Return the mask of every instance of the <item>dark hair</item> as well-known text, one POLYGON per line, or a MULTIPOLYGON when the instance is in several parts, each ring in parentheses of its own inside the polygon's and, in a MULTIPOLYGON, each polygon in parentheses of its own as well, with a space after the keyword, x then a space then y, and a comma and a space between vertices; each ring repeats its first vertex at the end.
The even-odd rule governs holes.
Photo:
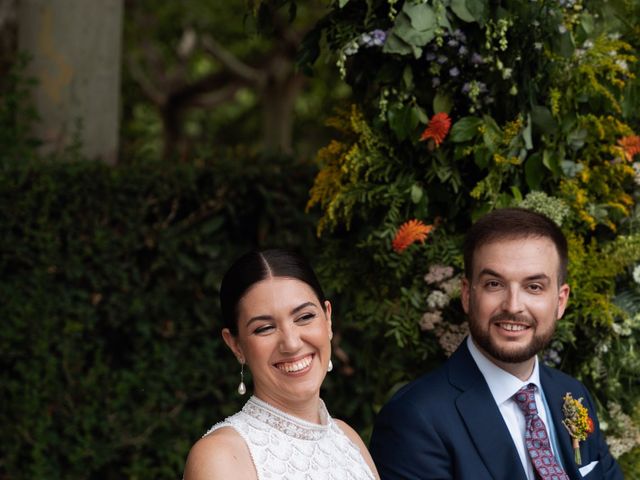
POLYGON ((481 218, 471 227, 466 236, 463 248, 465 277, 472 279, 473 260, 475 252, 482 246, 500 240, 533 237, 540 237, 549 238, 555 245, 559 258, 559 284, 565 283, 567 278, 568 250, 567 240, 559 227, 550 219, 544 215, 533 211, 521 208, 503 208, 492 211, 481 218))
POLYGON ((228 328, 233 335, 237 335, 238 329, 237 322, 238 304, 247 291, 256 283, 272 277, 287 277, 299 280, 307 284, 315 293, 323 310, 325 299, 324 294, 313 270, 304 257, 293 251, 282 249, 269 249, 265 250, 248 252, 236 260, 227 271, 223 278, 220 289, 220 302, 224 327, 228 328))

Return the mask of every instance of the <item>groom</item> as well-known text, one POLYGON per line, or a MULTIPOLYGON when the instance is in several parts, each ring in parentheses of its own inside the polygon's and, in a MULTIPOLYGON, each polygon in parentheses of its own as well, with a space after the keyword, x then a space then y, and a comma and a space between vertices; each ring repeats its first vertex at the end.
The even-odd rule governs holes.
POLYGON ((382 479, 555 480, 582 479, 623 479, 620 469, 610 454, 599 426, 594 403, 586 388, 574 378, 541 364, 536 355, 548 344, 567 305, 570 288, 566 283, 568 255, 567 242, 560 229, 547 217, 524 209, 508 208, 497 210, 483 217, 470 228, 464 244, 465 277, 462 283, 462 305, 469 318, 470 335, 442 367, 402 388, 380 412, 376 420, 370 450, 382 479), (564 424, 563 404, 568 393, 586 407, 593 429, 584 441, 579 441, 580 463, 576 462, 572 438, 564 424))

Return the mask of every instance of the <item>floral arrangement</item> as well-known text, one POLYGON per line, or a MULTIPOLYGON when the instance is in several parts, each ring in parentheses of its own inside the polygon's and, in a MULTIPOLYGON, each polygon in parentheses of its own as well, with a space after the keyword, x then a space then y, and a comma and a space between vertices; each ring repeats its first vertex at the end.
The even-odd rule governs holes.
MULTIPOLYGON (((305 60, 314 61, 320 51, 336 62, 338 72, 353 89, 354 104, 330 120, 337 136, 318 153, 319 171, 307 206, 320 212, 318 231, 326 245, 323 263, 329 285, 344 297, 350 311, 344 320, 364 332, 370 331, 377 364, 385 364, 373 395, 380 404, 393 387, 438 364, 455 349, 468 330, 455 290, 445 282, 458 282, 462 271, 461 240, 468 226, 478 216, 494 208, 518 205, 548 214, 567 234, 570 244, 569 282, 572 287, 571 305, 559 323, 553 342, 543 354, 543 360, 580 378, 595 394, 597 403, 617 402, 635 425, 640 425, 640 415, 631 414, 640 407, 640 361, 637 355, 640 324, 640 160, 638 53, 640 42, 640 4, 579 0, 518 0, 507 2, 432 0, 334 0, 330 10, 305 40, 305 60), (435 280, 437 272, 445 271, 448 277, 435 280)), ((640 452, 640 441, 626 452, 640 452)), ((603 410, 605 424, 613 414, 603 410)), ((640 474, 640 461, 633 467, 640 474)))
POLYGON ((594 423, 587 410, 582 404, 582 398, 574 399, 571 393, 567 392, 564 398, 564 402, 562 408, 564 417, 563 424, 571 436, 574 451, 575 461, 579 466, 582 463, 579 444, 580 441, 584 441, 594 430, 594 423))

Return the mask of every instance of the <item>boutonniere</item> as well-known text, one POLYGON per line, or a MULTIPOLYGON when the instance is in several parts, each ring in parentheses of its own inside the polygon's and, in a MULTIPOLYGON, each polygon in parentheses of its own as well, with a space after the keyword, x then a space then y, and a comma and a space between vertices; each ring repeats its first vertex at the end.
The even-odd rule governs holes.
POLYGON ((563 424, 571 436, 575 461, 579 466, 582 462, 580 453, 579 442, 585 440, 594 430, 594 423, 588 412, 587 408, 582 405, 583 398, 574 399, 568 391, 564 397, 563 410, 564 417, 563 424))

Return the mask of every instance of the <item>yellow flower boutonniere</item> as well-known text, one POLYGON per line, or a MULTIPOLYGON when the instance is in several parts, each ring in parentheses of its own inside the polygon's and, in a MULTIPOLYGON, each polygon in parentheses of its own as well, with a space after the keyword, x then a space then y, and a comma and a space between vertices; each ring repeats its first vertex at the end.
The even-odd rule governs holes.
POLYGON ((564 417, 563 424, 571 436, 574 452, 575 461, 579 466, 582 462, 580 453, 579 442, 585 440, 594 430, 594 423, 588 412, 587 408, 582 405, 583 398, 574 399, 569 391, 564 397, 563 411, 564 417))

